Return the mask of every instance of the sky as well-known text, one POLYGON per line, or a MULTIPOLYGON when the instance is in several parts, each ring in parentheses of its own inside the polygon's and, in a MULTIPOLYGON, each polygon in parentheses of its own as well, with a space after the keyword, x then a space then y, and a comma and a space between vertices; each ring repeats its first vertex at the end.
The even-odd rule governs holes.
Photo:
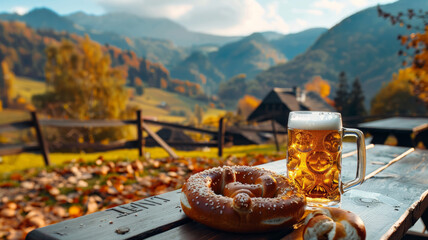
POLYGON ((24 14, 34 8, 39 7, 47 7, 63 16, 77 11, 81 11, 95 15, 100 15, 112 12, 127 12, 143 17, 168 18, 186 27, 188 30, 226 36, 233 36, 248 35, 254 32, 269 31, 274 31, 285 34, 299 32, 309 28, 318 27, 332 27, 348 16, 368 7, 395 2, 397 0, 0 0, 0 12, 15 12, 19 14, 24 14))

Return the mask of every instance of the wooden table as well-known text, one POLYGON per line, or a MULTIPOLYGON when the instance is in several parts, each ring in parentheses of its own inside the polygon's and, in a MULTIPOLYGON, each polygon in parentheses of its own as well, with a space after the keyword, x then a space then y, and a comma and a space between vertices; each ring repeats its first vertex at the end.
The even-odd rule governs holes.
POLYGON ((365 132, 369 132, 373 137, 371 143, 376 144, 384 144, 387 138, 391 134, 396 137, 398 146, 415 147, 419 141, 422 141, 428 149, 428 118, 416 118, 398 117, 394 117, 390 118, 363 123, 359 124, 358 128, 365 132), (412 135, 414 135, 414 140, 412 140, 412 135))
MULTIPOLYGON (((359 215, 364 222, 367 230, 367 239, 401 239, 407 231, 421 216, 425 223, 428 223, 428 215, 426 210, 428 206, 428 151, 419 149, 381 145, 369 145, 367 152, 367 172, 366 181, 361 185, 352 189, 343 195, 342 208, 349 210, 359 215)), ((186 217, 181 208, 179 198, 180 190, 151 197, 103 211, 76 218, 34 230, 27 235, 26 239, 30 240, 43 239, 140 239, 144 238, 157 239, 278 239, 288 234, 291 230, 259 234, 233 234, 211 229, 186 217)), ((355 177, 356 161, 356 154, 351 144, 345 144, 343 158, 343 177, 345 181, 355 177)), ((281 173, 286 173, 286 160, 281 160, 274 162, 260 166, 281 173)))

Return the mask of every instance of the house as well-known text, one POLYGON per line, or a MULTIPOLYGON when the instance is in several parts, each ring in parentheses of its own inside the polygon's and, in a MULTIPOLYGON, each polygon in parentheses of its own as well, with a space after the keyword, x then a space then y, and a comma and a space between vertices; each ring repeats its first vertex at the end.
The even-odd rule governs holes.
POLYGON ((254 111, 248 116, 247 121, 252 121, 261 122, 269 120, 274 120, 286 128, 288 121, 288 116, 291 111, 337 111, 315 92, 307 92, 297 87, 292 88, 273 88, 254 111))

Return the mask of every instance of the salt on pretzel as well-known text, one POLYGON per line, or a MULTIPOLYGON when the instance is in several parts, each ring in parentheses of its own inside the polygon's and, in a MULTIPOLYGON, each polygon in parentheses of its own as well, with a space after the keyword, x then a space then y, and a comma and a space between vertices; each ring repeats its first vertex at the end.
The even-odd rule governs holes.
POLYGON ((299 193, 286 177, 267 170, 253 167, 241 166, 234 166, 230 167, 219 167, 207 170, 191 176, 182 188, 181 198, 181 206, 186 215, 193 219, 206 225, 217 229, 234 232, 260 232, 288 228, 299 221, 303 215, 306 204, 306 200, 303 194, 299 193))

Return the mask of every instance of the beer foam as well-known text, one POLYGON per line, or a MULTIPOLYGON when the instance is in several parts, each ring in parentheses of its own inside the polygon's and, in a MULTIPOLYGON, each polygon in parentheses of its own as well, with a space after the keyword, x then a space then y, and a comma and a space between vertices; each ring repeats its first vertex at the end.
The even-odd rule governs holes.
POLYGON ((304 111, 294 111, 289 113, 288 126, 289 128, 305 130, 339 130, 342 128, 342 124, 341 117, 340 113, 334 112, 326 112, 304 111))

